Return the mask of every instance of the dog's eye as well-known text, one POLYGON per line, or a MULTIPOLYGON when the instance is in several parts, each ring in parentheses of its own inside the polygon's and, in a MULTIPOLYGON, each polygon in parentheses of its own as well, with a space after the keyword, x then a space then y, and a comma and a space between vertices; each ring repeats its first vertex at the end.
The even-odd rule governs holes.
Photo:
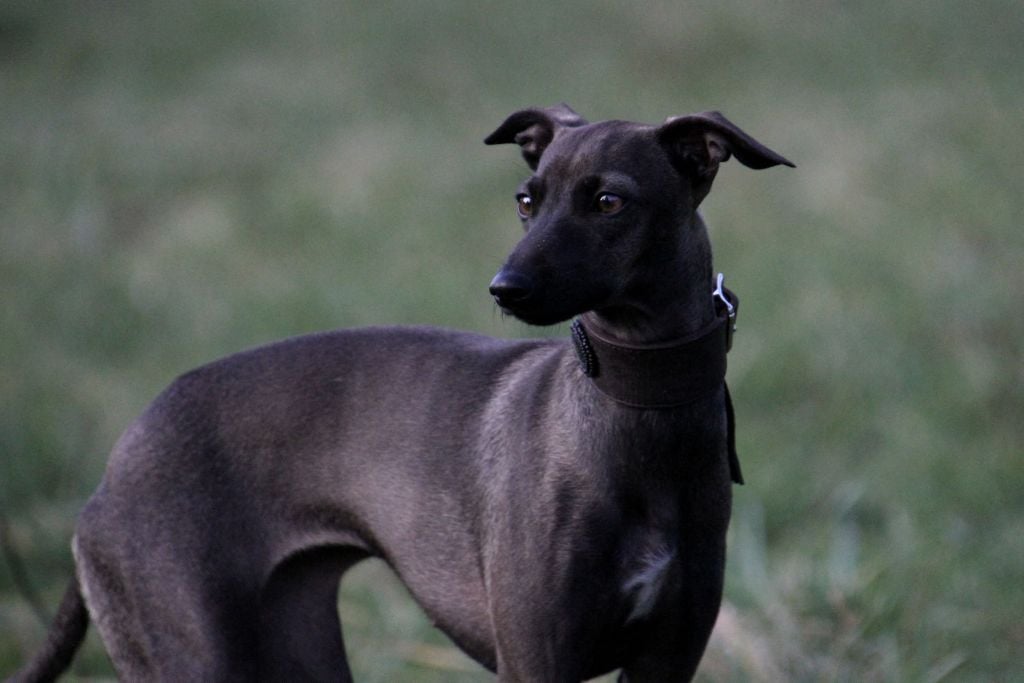
POLYGON ((516 197, 517 203, 517 212, 520 218, 525 219, 531 217, 534 209, 533 200, 529 195, 521 194, 516 197))
POLYGON ((622 209, 625 203, 624 199, 618 195, 611 193, 602 193, 597 197, 596 204, 597 210, 604 214, 612 214, 616 213, 622 209))

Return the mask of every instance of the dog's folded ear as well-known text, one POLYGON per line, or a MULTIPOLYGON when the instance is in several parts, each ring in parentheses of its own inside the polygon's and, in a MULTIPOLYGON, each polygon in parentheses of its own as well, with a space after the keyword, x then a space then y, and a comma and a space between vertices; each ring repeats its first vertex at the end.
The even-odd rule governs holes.
POLYGON ((720 112, 712 111, 683 116, 669 117, 657 131, 658 140, 668 152, 673 163, 681 173, 692 178, 695 188, 695 205, 699 203, 708 192, 720 164, 733 156, 747 167, 760 170, 778 165, 784 165, 795 168, 795 164, 761 144, 723 116, 720 112))
POLYGON ((676 154, 688 158, 690 162, 705 170, 717 170, 717 163, 728 160, 731 154, 747 167, 758 170, 780 165, 795 167, 793 163, 761 144, 723 116, 720 112, 713 111, 683 116, 669 117, 658 130, 658 140, 676 154))
POLYGON ((511 114, 499 127, 484 140, 487 145, 514 143, 520 145, 522 154, 530 168, 535 170, 544 151, 561 129, 584 126, 588 122, 564 103, 553 107, 524 109, 511 114))

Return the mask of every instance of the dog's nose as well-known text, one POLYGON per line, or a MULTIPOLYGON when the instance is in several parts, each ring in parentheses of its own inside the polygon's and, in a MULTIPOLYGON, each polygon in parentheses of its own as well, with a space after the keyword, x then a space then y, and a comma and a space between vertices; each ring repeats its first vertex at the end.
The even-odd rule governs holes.
POLYGON ((492 279, 489 290, 498 305, 505 308, 521 302, 528 298, 531 294, 533 285, 529 278, 520 273, 503 269, 492 279))

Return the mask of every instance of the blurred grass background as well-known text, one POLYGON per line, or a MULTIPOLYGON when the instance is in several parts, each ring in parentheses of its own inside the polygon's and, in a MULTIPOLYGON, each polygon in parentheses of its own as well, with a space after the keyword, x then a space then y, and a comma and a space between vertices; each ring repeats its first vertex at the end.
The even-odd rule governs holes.
MULTIPOLYGON (((174 375, 214 357, 276 338, 326 328, 377 323, 430 323, 510 336, 539 333, 497 315, 485 287, 518 233, 511 196, 525 169, 513 148, 486 149, 480 142, 512 109, 567 101, 590 119, 621 118, 658 122, 668 115, 716 108, 800 167, 758 173, 727 163, 705 207, 720 268, 744 301, 741 328, 729 365, 747 486, 737 489, 725 605, 699 681, 1024 681, 1024 357, 1021 144, 1024 139, 1024 5, 1016 0, 872 2, 516 2, 357 3, 202 0, 113 2, 4 0, 0 13, 0 508, 32 581, 52 610, 72 569, 68 546, 76 511, 97 483, 115 436, 174 375)), ((382 566, 369 564, 354 571, 340 598, 358 681, 490 681, 435 633, 382 566)), ((41 643, 44 631, 15 587, 10 564, 0 562, 0 672, 8 672, 41 643)), ((75 668, 82 678, 111 676, 94 634, 75 668)))

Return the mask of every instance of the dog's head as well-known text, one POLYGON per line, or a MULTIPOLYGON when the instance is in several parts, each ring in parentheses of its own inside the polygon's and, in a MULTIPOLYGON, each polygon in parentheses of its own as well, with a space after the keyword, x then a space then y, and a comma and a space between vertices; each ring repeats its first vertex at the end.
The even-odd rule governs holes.
POLYGON ((720 164, 732 156, 755 170, 792 162, 763 146, 716 111, 670 118, 658 127, 618 120, 590 124, 565 104, 554 107, 527 109, 513 113, 485 140, 486 144, 517 143, 533 175, 520 186, 516 196, 517 210, 526 233, 491 283, 491 293, 502 310, 530 324, 557 324, 583 312, 621 305, 659 264, 681 258, 694 227, 697 207, 709 191, 720 164))

